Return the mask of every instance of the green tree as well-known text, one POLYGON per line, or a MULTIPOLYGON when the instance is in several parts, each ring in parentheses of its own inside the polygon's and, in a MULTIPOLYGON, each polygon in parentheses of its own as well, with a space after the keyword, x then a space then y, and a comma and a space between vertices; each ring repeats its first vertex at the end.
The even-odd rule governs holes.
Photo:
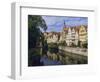
POLYGON ((43 20, 42 16, 36 15, 28 15, 28 46, 29 44, 28 48, 32 48, 36 47, 36 45, 40 40, 41 39, 43 38, 43 34, 40 30, 40 28, 44 30, 45 32, 47 28, 47 26, 44 19, 43 20))
POLYGON ((42 47, 38 47, 38 45, 41 45, 39 44, 44 42, 44 36, 41 30, 40 29, 44 30, 45 32, 47 28, 47 26, 43 18, 41 17, 43 16, 35 15, 28 15, 28 66, 38 66, 43 64, 40 62, 40 56, 41 58, 40 53, 42 47))

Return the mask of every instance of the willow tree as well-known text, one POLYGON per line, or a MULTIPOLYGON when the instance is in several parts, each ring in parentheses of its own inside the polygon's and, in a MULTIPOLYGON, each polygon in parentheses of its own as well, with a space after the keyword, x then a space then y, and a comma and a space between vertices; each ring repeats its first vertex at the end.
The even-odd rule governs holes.
POLYGON ((42 32, 41 32, 40 28, 44 30, 45 32, 47 28, 47 26, 44 19, 43 20, 42 16, 36 15, 28 15, 28 47, 29 49, 32 48, 36 47, 37 42, 41 41, 39 40, 44 37, 42 32))

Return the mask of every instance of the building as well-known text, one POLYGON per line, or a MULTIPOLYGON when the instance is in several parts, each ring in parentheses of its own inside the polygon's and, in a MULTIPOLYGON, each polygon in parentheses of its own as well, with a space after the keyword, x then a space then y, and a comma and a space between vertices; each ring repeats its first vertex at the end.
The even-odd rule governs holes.
POLYGON ((66 41, 67 46, 79 46, 80 45, 81 46, 85 44, 87 44, 88 39, 87 36, 88 38, 87 30, 87 26, 83 25, 77 26, 73 26, 69 27, 65 25, 65 21, 64 23, 64 27, 63 28, 61 37, 63 37, 59 40, 61 41, 66 41), (63 40, 61 40, 61 39, 62 39, 63 40))
POLYGON ((78 32, 76 28, 77 27, 69 27, 68 30, 66 37, 66 40, 67 46, 77 46, 78 45, 78 41, 79 37, 78 32))
POLYGON ((52 43, 50 42, 54 43, 57 43, 59 40, 60 36, 60 32, 45 32, 44 34, 45 38, 47 41, 47 43, 52 43))
POLYGON ((81 25, 79 29, 79 38, 80 44, 81 46, 85 44, 87 44, 88 38, 87 30, 87 26, 81 25))
POLYGON ((65 25, 65 21, 64 24, 63 28, 61 32, 45 32, 44 34, 45 38, 47 41, 47 43, 51 43, 51 42, 55 43, 59 43, 64 41, 65 43, 66 41, 67 46, 77 46, 81 45, 81 46, 87 43, 88 40, 87 35, 87 26, 82 25, 78 26, 72 26, 70 27, 65 25))

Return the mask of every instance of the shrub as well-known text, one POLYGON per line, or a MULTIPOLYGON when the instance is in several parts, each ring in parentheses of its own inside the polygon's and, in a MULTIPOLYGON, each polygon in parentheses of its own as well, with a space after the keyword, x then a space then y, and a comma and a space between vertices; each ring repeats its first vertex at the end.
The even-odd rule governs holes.
POLYGON ((49 42, 48 47, 49 52, 54 53, 58 53, 59 50, 58 45, 57 43, 50 43, 49 42))
POLYGON ((84 47, 82 48, 87 48, 89 46, 87 45, 89 44, 85 43, 81 45, 84 47))
POLYGON ((59 46, 67 46, 66 41, 61 41, 59 44, 59 46))
POLYGON ((77 46, 73 43, 72 42, 71 47, 75 47, 77 46))

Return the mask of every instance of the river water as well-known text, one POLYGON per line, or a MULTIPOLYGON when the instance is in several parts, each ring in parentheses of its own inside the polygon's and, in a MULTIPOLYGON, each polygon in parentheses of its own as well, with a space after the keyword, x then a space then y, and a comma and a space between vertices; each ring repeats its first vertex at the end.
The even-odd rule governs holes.
POLYGON ((42 56, 40 62, 43 62, 44 65, 61 65, 62 64, 61 61, 53 60, 49 58, 46 56, 42 56))
POLYGON ((88 59, 87 56, 83 56, 78 54, 70 53, 72 52, 58 51, 60 52, 55 54, 55 53, 50 54, 52 53, 48 52, 47 55, 43 55, 40 60, 41 64, 42 62, 44 66, 51 65, 65 65, 78 64, 87 64, 88 63, 88 59))

